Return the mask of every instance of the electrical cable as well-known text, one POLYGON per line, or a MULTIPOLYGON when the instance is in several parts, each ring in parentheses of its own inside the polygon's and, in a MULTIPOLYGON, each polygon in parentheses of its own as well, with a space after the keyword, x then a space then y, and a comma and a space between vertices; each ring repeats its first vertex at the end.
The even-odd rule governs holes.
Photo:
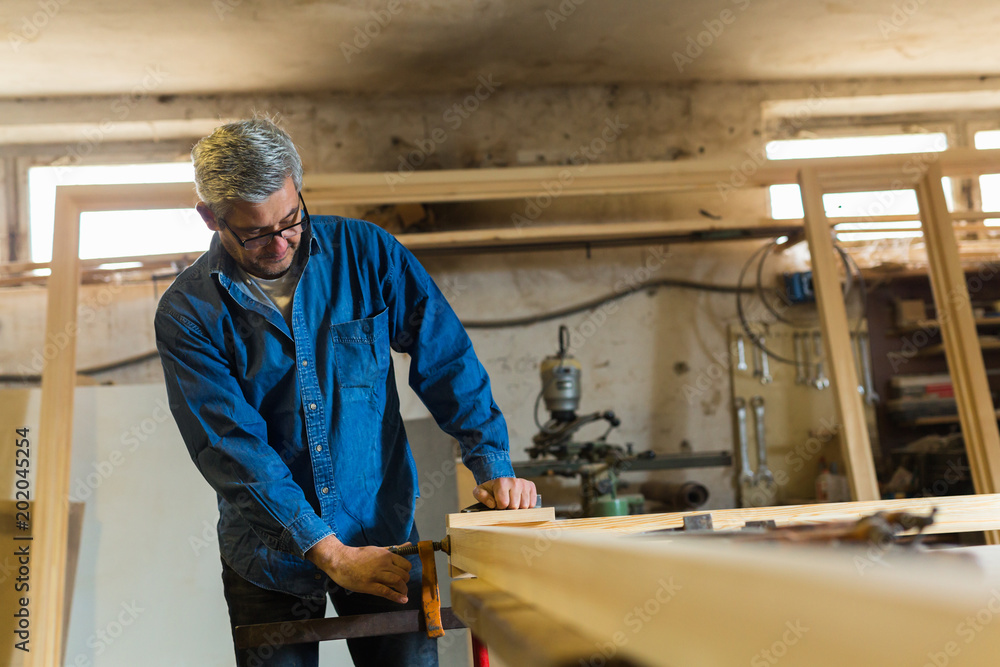
POLYGON ((522 327, 552 320, 587 311, 646 289, 654 289, 662 287, 671 287, 704 291, 716 293, 753 293, 753 288, 729 285, 720 285, 681 279, 668 278, 639 283, 619 292, 601 297, 576 305, 544 313, 516 318, 493 320, 475 320, 462 322, 465 329, 484 329, 522 327))
MULTIPOLYGON (((76 370, 77 375, 91 376, 130 366, 141 364, 158 358, 159 354, 155 350, 116 361, 91 367, 76 370)), ((0 374, 0 382, 13 382, 36 383, 41 382, 42 375, 14 374, 0 374)))
MULTIPOLYGON (((816 317, 806 324, 783 317, 766 299, 763 287, 763 267, 767 258, 777 245, 776 239, 753 252, 740 272, 736 290, 737 314, 742 328, 751 342, 771 359, 791 365, 799 365, 801 361, 788 358, 775 353, 761 342, 762 337, 751 328, 743 304, 742 295, 749 291, 757 296, 766 309, 774 318, 794 328, 816 328, 816 317), (756 279, 754 288, 744 288, 747 271, 756 264, 756 279)), ((856 284, 861 311, 855 328, 855 335, 860 335, 867 306, 867 290, 860 268, 849 254, 834 241, 834 247, 844 265, 846 279, 843 291, 845 304, 856 284)), ((816 363, 822 363, 824 356, 817 357, 816 363)))
MULTIPOLYGON (((491 320, 474 320, 463 322, 465 329, 496 329, 528 326, 584 312, 644 290, 654 290, 660 288, 670 288, 687 289, 726 294, 754 293, 755 289, 742 286, 742 272, 740 285, 722 285, 683 279, 671 278, 653 280, 635 284, 624 290, 593 299, 582 303, 556 310, 518 318, 491 320)), ((158 354, 155 350, 143 354, 95 367, 77 370, 77 374, 92 375, 142 363, 157 358, 158 354)), ((32 375, 0 374, 0 382, 16 382, 35 383, 40 381, 41 375, 32 375)), ((540 393, 536 405, 541 399, 540 393)))

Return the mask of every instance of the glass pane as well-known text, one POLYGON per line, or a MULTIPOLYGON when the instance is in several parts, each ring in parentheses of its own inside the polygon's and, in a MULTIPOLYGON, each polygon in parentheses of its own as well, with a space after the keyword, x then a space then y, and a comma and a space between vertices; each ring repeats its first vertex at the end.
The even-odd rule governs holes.
POLYGON ((786 159, 836 157, 888 154, 941 152, 948 148, 947 137, 944 133, 924 133, 896 135, 849 137, 772 141, 765 146, 768 159, 786 159))
MULTIPOLYGON (((773 141, 767 144, 766 151, 769 159, 818 158, 889 154, 939 152, 947 149, 947 136, 943 133, 910 134, 773 141)), ((915 215, 919 212, 915 192, 910 189, 868 192, 831 193, 823 195, 824 208, 828 217, 872 217, 890 215, 915 215)), ((796 219, 804 216, 799 188, 796 184, 782 184, 769 187, 769 197, 772 217, 776 219, 796 219)), ((922 235, 918 230, 891 232, 861 232, 837 235, 842 240, 872 240, 880 238, 902 238, 922 235)), ((919 227, 919 222, 904 222, 902 227, 873 221, 869 223, 852 224, 851 229, 862 230, 867 225, 876 225, 881 228, 893 226, 899 229, 919 227)), ((953 210, 952 184, 948 177, 942 181, 949 210, 953 210)))
POLYGON ((174 209, 98 212, 84 213, 81 217, 80 257, 84 259, 206 251, 214 233, 208 229, 196 211, 192 209, 174 209))
POLYGON ((976 133, 974 139, 975 148, 980 149, 991 149, 1000 148, 1000 130, 992 130, 990 131, 981 131, 976 133))
MULTIPOLYGON (((187 182, 193 182, 193 165, 189 162, 180 163, 65 167, 36 167, 28 170, 31 258, 33 262, 47 262, 51 260, 54 221, 55 189, 57 185, 187 182)), ((190 226, 190 214, 181 215, 175 212, 172 216, 158 219, 163 223, 157 232, 160 243, 151 244, 147 235, 153 233, 151 228, 125 228, 113 244, 123 252, 101 252, 96 255, 80 255, 86 257, 156 254, 176 251, 164 249, 185 237, 184 225, 190 226), (155 246, 161 249, 141 250, 155 246), (176 232, 174 225, 179 225, 176 232)), ((85 248, 95 248, 112 241, 101 235, 101 224, 83 225, 85 216, 81 216, 81 254, 85 248), (89 234, 98 234, 100 238, 89 238, 89 234)), ((207 241, 202 246, 177 250, 181 252, 207 248, 207 241)), ((116 215, 117 213, 93 213, 94 216, 116 215)))

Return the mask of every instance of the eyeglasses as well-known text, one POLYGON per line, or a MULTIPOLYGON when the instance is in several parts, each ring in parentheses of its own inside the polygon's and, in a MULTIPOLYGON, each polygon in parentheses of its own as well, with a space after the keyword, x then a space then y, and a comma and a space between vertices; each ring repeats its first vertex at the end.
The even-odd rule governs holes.
POLYGON ((298 196, 302 209, 302 217, 298 222, 273 232, 254 237, 245 241, 238 236, 228 225, 223 218, 219 218, 219 222, 227 229, 242 247, 247 250, 255 250, 263 248, 270 244, 276 236, 280 236, 286 239, 294 237, 302 233, 310 224, 310 216, 300 192, 298 196))

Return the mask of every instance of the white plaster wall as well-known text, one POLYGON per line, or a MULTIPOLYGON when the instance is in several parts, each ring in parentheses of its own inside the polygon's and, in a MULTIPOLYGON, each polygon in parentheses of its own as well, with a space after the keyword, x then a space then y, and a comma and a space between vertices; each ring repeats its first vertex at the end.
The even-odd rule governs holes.
MULTIPOLYGON (((75 393, 73 445, 70 490, 72 500, 86 504, 64 665, 76 667, 120 667, 124 665, 228 667, 233 661, 225 604, 222 593, 215 526, 217 515, 214 492, 201 478, 189 458, 165 403, 165 389, 158 384, 112 387, 81 387, 75 393)), ((38 448, 40 390, 0 390, 3 403, 20 405, 19 415, 3 410, 3 432, 26 425, 31 429, 33 447, 38 448)))

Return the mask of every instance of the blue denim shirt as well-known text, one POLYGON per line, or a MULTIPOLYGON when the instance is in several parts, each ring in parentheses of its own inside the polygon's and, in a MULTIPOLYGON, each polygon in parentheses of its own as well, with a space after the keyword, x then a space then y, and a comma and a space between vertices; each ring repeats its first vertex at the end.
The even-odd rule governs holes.
POLYGON ((317 215, 298 252, 309 252, 293 299, 291 330, 274 306, 254 299, 237 277, 235 263, 215 237, 208 252, 180 275, 161 298, 155 317, 156 342, 164 370, 170 407, 194 463, 218 494, 220 551, 224 559, 245 579, 262 587, 304 597, 323 597, 331 581, 302 555, 318 541, 332 534, 350 546, 399 544, 409 536, 417 493, 416 471, 401 419, 389 347, 412 356, 409 381, 442 429, 460 441, 464 461, 479 482, 514 474, 510 464, 506 423, 492 397, 489 379, 458 319, 435 284, 412 254, 381 228, 364 221, 317 215))

